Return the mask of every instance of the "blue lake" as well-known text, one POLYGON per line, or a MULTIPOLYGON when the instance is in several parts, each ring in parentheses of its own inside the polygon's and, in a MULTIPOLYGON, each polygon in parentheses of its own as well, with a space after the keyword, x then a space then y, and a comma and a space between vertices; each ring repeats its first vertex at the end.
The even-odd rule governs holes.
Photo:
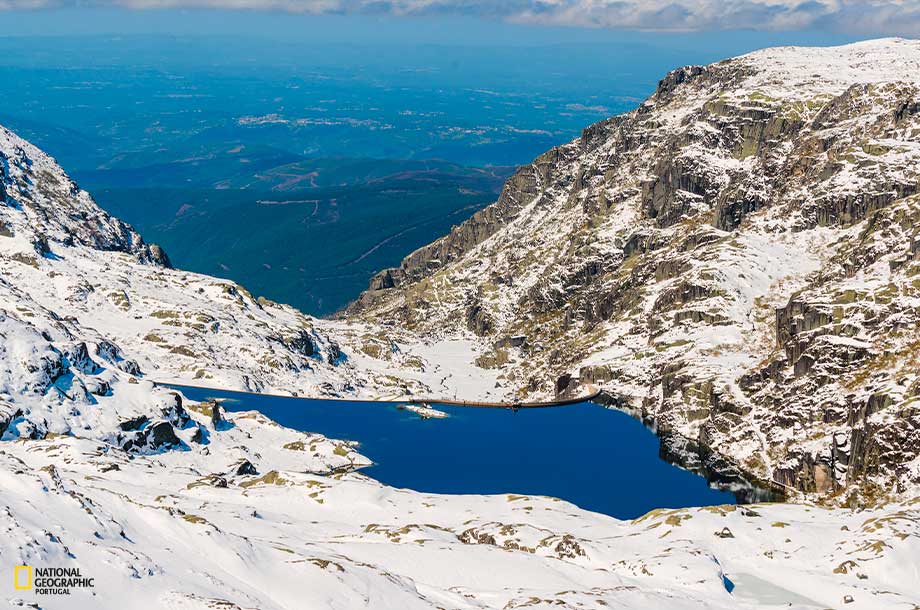
POLYGON ((286 427, 360 442, 360 452, 376 463, 362 472, 388 485, 428 492, 456 494, 491 494, 508 493, 548 495, 564 499, 583 508, 621 518, 634 518, 654 508, 736 503, 733 494, 711 488, 704 478, 660 460, 658 439, 638 421, 624 413, 590 403, 521 411, 436 406, 449 414, 449 418, 422 420, 418 415, 386 403, 310 400, 248 394, 177 386, 190 400, 221 399, 226 411, 257 410, 286 427))

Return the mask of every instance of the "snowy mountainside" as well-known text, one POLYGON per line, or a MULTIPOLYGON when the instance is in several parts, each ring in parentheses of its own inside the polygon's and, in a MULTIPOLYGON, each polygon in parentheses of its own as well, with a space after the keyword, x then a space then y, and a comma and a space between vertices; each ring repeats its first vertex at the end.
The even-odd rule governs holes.
MULTIPOLYGON (((53 597, 14 589, 7 572, 0 594, 11 607, 58 608, 280 609, 321 608, 639 608, 696 609, 794 607, 901 608, 919 605, 915 584, 920 546, 920 501, 907 484, 898 502, 854 510, 801 503, 658 510, 630 522, 590 513, 558 499, 512 494, 445 496, 388 488, 356 471, 368 462, 350 442, 284 428, 256 412, 225 413, 217 404, 192 402, 150 380, 183 380, 226 387, 310 394, 382 396, 415 392, 496 394, 516 389, 522 376, 513 370, 537 339, 512 327, 515 305, 493 310, 484 288, 478 310, 457 309, 450 299, 431 301, 424 311, 450 329, 457 312, 471 313, 462 321, 489 333, 412 336, 418 320, 322 321, 255 297, 228 281, 171 269, 165 254, 95 205, 47 155, 0 127, 0 520, 2 565, 76 567, 96 586, 53 597), (494 351, 490 337, 508 331, 494 351)), ((827 341, 855 349, 841 334, 816 331, 858 319, 860 332, 851 341, 891 341, 879 382, 890 383, 889 396, 853 417, 867 437, 839 437, 841 455, 884 434, 911 433, 910 402, 889 402, 912 391, 911 370, 898 374, 903 343, 897 329, 910 329, 912 313, 903 297, 917 248, 889 250, 916 222, 914 199, 886 203, 877 222, 807 228, 779 235, 762 231, 735 235, 737 256, 725 257, 718 247, 719 231, 702 223, 687 236, 659 259, 692 253, 689 279, 705 281, 704 264, 720 262, 721 274, 750 291, 731 298, 730 316, 743 316, 745 302, 777 283, 794 287, 798 301, 775 297, 764 302, 787 312, 780 336, 795 354, 818 354, 800 380, 807 383, 826 364, 813 346, 827 341), (782 272, 786 260, 807 260, 797 276, 782 272), (884 264, 892 282, 878 281, 884 264)), ((548 189, 558 197, 569 196, 548 165, 512 180, 512 192, 478 221, 507 222, 521 189, 548 189)), ((652 352, 636 362, 667 357, 676 365, 688 356, 673 346, 649 350, 635 319, 608 322, 625 330, 622 345, 652 352)), ((698 340, 756 340, 768 347, 774 330, 768 320, 752 316, 753 330, 727 324, 722 336, 700 330, 698 340)), ((736 397, 789 391, 791 407, 803 389, 754 373, 736 397)), ((752 358, 727 349, 698 356, 714 375, 728 364, 743 370, 752 358)), ((632 264, 638 285, 651 262, 638 259, 669 229, 647 222, 648 237, 632 264)), ((611 243, 588 235, 555 252, 562 262, 611 243)), ((546 201, 520 220, 534 232, 557 214, 546 201)), ((562 287, 592 302, 581 283, 594 273, 566 275, 562 287)), ((447 297, 464 285, 454 276, 431 282, 447 297)), ((552 333, 553 309, 524 318, 552 333)), ((514 281, 543 291, 541 280, 521 271, 514 281)), ((618 221, 626 228, 642 216, 625 205, 618 221)), ((910 483, 909 472, 889 474, 887 461, 875 460, 881 473, 910 483)), ((470 233, 482 248, 492 228, 481 226, 470 233)), ((616 387, 641 389, 640 369, 626 370, 637 377, 616 387)), ((535 254, 506 248, 525 268, 535 254)), ((546 164, 578 156, 572 150, 548 155, 546 164)), ((689 392, 687 379, 673 375, 674 393, 689 392)), ((592 354, 598 371, 609 364, 604 350, 592 354)), ((582 331, 579 309, 570 314, 569 325, 582 331)), ((425 263, 428 274, 447 260, 425 263)), ((517 289, 507 282, 493 291, 517 289)))
POLYGON ((779 48, 669 73, 638 109, 591 126, 576 140, 545 153, 510 179, 497 202, 437 241, 409 255, 398 268, 382 271, 349 310, 353 318, 402 326, 433 339, 479 341, 473 363, 497 376, 506 393, 529 397, 572 393, 587 383, 603 387, 608 401, 652 422, 667 444, 686 445, 713 469, 727 460, 751 475, 796 493, 857 505, 913 494, 920 485, 920 381, 917 338, 920 326, 920 41, 884 39, 831 48, 779 48))
MULTIPOLYGON (((326 476, 311 472, 310 452, 288 449, 296 434, 237 413, 220 429, 191 412, 210 435, 208 446, 130 457, 101 442, 75 436, 5 443, 0 458, 0 519, 9 533, 0 543, 4 564, 72 566, 97 579, 93 594, 77 589, 70 596, 40 598, 41 608, 168 608, 175 609, 258 608, 262 610, 305 608, 436 608, 459 610, 494 608, 655 608, 668 609, 785 607, 878 609, 910 607, 918 601, 913 587, 920 526, 915 505, 892 505, 884 509, 856 512, 794 505, 730 506, 655 511, 628 523, 588 512, 552 498, 511 495, 481 496, 439 496, 389 488, 354 472, 326 476), (259 446, 258 472, 238 474, 241 454, 252 446, 259 446)), ((13 607, 29 606, 29 593, 2 590, 13 607)), ((325 455, 331 441, 303 438, 325 455)))
POLYGON ((9 291, 9 299, 2 302, 11 310, 23 307, 43 308, 62 326, 77 324, 95 331, 102 340, 121 345, 124 357, 146 378, 161 381, 175 381, 235 389, 317 396, 382 396, 444 392, 440 366, 427 360, 432 348, 406 338, 406 334, 358 323, 329 322, 314 319, 288 306, 257 298, 234 282, 170 268, 166 254, 156 246, 147 245, 131 227, 103 212, 86 192, 79 189, 50 156, 0 126, 0 182, 4 204, 0 208, 0 290, 9 291))
POLYGON ((656 511, 629 522, 587 512, 554 498, 517 495, 443 496, 389 488, 354 471, 369 462, 347 442, 283 428, 255 411, 226 413, 215 403, 192 403, 141 378, 122 348, 75 320, 60 318, 13 289, 0 293, 4 305, 0 321, 0 519, 7 533, 0 541, 2 564, 77 568, 96 585, 57 597, 13 590, 7 578, 1 592, 11 607, 181 609, 246 608, 441 608, 445 609, 631 607, 675 609, 769 607, 778 599, 806 607, 898 608, 917 602, 912 580, 920 550, 920 518, 915 501, 858 511, 791 505, 728 506, 656 511))
MULTIPOLYGON (((795 505, 728 506, 656 511, 632 521, 618 521, 551 498, 516 495, 442 496, 389 488, 353 471, 367 462, 348 443, 285 429, 255 412, 224 413, 214 404, 192 403, 118 368, 118 348, 108 344, 98 355, 71 348, 73 339, 87 345, 97 338, 92 331, 71 325, 61 340, 48 340, 56 321, 24 308, 25 321, 7 315, 2 321, 4 374, 0 399, 0 518, 8 534, 0 542, 4 565, 74 567, 97 582, 91 591, 76 589, 69 596, 37 598, 41 608, 201 608, 442 608, 446 609, 632 607, 672 609, 770 607, 779 599, 804 607, 900 608, 918 601, 912 582, 920 549, 920 520, 915 501, 862 512, 795 505)), ((34 607, 34 594, 3 588, 3 595, 12 607, 34 607)))
POLYGON ((158 247, 146 245, 141 237, 126 224, 106 213, 97 206, 90 196, 65 175, 55 161, 5 128, 0 127, 0 202, 18 213, 6 213, 0 226, 0 236, 5 237, 3 249, 26 264, 37 255, 47 255, 48 241, 52 240, 69 246, 78 245, 105 251, 121 251, 135 256, 138 260, 168 266, 168 259, 158 247))

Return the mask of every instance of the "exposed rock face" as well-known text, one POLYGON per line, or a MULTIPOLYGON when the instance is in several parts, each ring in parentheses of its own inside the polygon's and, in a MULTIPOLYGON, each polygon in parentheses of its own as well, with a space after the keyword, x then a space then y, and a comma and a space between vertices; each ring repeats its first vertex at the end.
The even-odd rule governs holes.
POLYGON ((235 474, 239 476, 248 475, 257 475, 258 473, 255 467, 249 460, 244 460, 238 464, 235 469, 235 474))
POLYGON ((224 422, 221 412, 221 408, 219 404, 215 401, 211 406, 211 424, 214 429, 218 429, 224 422))
MULTIPOLYGON (((94 203, 90 196, 66 176, 61 174, 54 161, 44 155, 35 154, 34 148, 21 140, 4 127, 0 127, 0 201, 23 212, 29 222, 18 239, 32 241, 34 253, 40 256, 48 255, 48 239, 67 245, 79 244, 96 249, 129 253, 142 261, 169 266, 168 257, 159 246, 149 246, 130 226, 106 213, 94 203)), ((11 237, 10 225, 4 224, 11 237)))
POLYGON ((21 416, 21 410, 8 403, 0 403, 0 436, 1 438, 15 418, 21 416))
POLYGON ((661 433, 683 437, 728 457, 751 474, 795 491, 859 504, 920 486, 920 431, 917 427, 920 313, 920 194, 920 42, 890 39, 830 49, 771 49, 710 65, 676 69, 637 110, 590 126, 579 138, 542 156, 513 176, 499 201, 444 237, 407 257, 398 269, 383 271, 349 311, 355 317, 409 328, 432 337, 479 337, 485 362, 495 363, 492 352, 501 336, 528 336, 527 345, 511 349, 501 366, 502 377, 517 395, 571 395, 586 383, 602 386, 611 400, 655 423, 661 433))
POLYGON ((283 344, 289 349, 307 357, 313 356, 316 352, 316 348, 309 333, 302 329, 293 336, 282 341, 283 344))
POLYGON ((172 268, 172 264, 166 252, 162 248, 162 247, 156 244, 150 244, 150 260, 157 265, 168 268, 172 268))
POLYGON ((121 443, 121 447, 126 451, 142 453, 155 453, 177 447, 182 443, 177 436, 173 427, 168 421, 162 421, 152 422, 141 429, 127 435, 121 443))

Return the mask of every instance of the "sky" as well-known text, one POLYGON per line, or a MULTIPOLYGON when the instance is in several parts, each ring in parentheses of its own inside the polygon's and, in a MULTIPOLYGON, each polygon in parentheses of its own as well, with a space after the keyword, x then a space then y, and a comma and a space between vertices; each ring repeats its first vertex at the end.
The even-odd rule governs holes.
MULTIPOLYGON (((206 10, 219 9, 220 19, 227 19, 226 13, 298 14, 329 16, 354 15, 370 18, 406 19, 417 28, 434 20, 461 19, 510 24, 600 30, 629 30, 675 32, 738 31, 788 32, 807 31, 862 37, 891 36, 920 37, 920 0, 0 0, 0 25, 20 24, 30 28, 39 19, 76 18, 75 28, 84 27, 80 14, 106 14, 104 9, 127 9, 135 14, 132 18, 117 10, 125 23, 153 21, 145 27, 170 26, 169 20, 188 8, 195 16, 206 10)), ((171 23, 172 27, 182 29, 180 19, 171 23)))

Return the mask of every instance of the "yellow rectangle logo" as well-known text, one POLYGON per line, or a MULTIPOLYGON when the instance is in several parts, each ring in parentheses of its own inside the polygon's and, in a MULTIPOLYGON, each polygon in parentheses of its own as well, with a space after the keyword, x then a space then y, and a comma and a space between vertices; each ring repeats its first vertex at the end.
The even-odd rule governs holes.
POLYGON ((31 590, 33 587, 33 568, 30 566, 16 566, 14 569, 14 588, 17 590, 31 590))

